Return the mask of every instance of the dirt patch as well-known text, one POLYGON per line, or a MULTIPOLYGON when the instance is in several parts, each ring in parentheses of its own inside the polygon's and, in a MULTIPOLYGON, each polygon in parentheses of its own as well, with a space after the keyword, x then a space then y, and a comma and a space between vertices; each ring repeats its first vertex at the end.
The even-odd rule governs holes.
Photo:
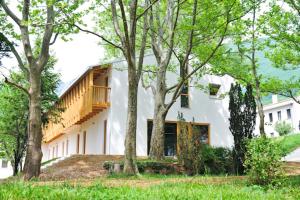
POLYGON ((106 161, 114 161, 123 159, 123 156, 114 156, 94 155, 76 155, 71 157, 57 163, 43 170, 40 176, 40 180, 45 181, 60 181, 82 179, 93 179, 102 177, 106 176, 107 172, 103 167, 103 163, 106 161))

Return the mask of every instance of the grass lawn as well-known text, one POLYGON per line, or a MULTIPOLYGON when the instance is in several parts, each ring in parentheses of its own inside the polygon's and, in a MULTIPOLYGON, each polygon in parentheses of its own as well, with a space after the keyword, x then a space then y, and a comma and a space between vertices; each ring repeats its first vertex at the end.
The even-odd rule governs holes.
POLYGON ((295 134, 284 136, 282 136, 274 139, 277 141, 282 150, 284 157, 287 154, 300 147, 300 134, 298 133, 299 134, 295 134))
POLYGON ((95 199, 206 199, 231 199, 229 200, 238 199, 246 200, 263 199, 300 199, 300 177, 291 177, 286 180, 280 188, 269 188, 257 186, 248 186, 245 178, 235 177, 197 177, 175 176, 152 176, 143 175, 143 176, 134 178, 122 177, 112 177, 86 182, 76 181, 78 182, 57 182, 53 183, 49 182, 35 182, 25 183, 20 181, 0 184, 0 200, 13 199, 70 199, 74 200, 95 199))

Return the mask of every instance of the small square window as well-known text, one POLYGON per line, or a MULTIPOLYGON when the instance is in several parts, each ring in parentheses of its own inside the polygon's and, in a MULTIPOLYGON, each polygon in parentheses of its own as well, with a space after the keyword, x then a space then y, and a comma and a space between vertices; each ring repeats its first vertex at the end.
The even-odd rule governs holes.
POLYGON ((216 96, 218 93, 221 86, 222 85, 210 83, 209 86, 209 94, 212 96, 216 96))
POLYGON ((7 168, 8 164, 8 161, 6 160, 2 160, 2 166, 0 167, 5 168, 7 168))

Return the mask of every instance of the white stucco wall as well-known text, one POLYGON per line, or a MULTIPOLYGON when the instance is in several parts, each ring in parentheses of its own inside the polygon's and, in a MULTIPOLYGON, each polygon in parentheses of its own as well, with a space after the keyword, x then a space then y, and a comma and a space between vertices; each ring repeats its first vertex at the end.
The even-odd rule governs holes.
POLYGON ((13 170, 11 166, 11 163, 9 162, 7 163, 7 167, 5 168, 2 167, 2 163, 3 161, 4 160, 0 159, 0 179, 3 179, 13 175, 13 170))
MULTIPOLYGON (((272 136, 276 137, 280 135, 275 131, 275 123, 279 121, 278 116, 278 111, 281 111, 281 121, 285 121, 289 123, 293 126, 293 132, 295 133, 300 132, 299 128, 300 118, 300 104, 297 104, 295 101, 291 100, 284 100, 286 101, 277 102, 267 105, 264 106, 265 122, 265 131, 268 136, 272 137, 272 136), (291 119, 288 119, 287 110, 290 109, 291 111, 291 119), (273 122, 270 121, 270 119, 269 114, 272 113, 273 118, 273 122)), ((259 117, 258 115, 257 120, 255 132, 257 134, 259 134, 259 117)))
MULTIPOLYGON (((190 108, 181 108, 180 103, 180 99, 172 106, 166 118, 167 121, 177 121, 178 112, 182 112, 186 121, 193 121, 201 123, 210 123, 210 141, 212 146, 218 146, 231 147, 233 143, 233 138, 228 128, 228 119, 229 115, 228 108, 229 98, 220 99, 211 97, 206 93, 194 87, 190 87, 189 95, 190 101, 190 108)), ((123 154, 124 150, 124 141, 126 125, 127 97, 127 91, 128 87, 127 82, 127 75, 126 71, 119 70, 126 66, 125 61, 113 64, 111 83, 112 92, 111 93, 111 116, 110 120, 111 126, 110 134, 111 136, 110 141, 111 145, 110 152, 112 154, 123 154)), ((147 120, 153 118, 154 102, 151 89, 144 89, 141 84, 139 85, 138 100, 137 140, 137 152, 138 156, 143 156, 147 155, 147 120)), ((201 83, 206 86, 210 83, 222 84, 219 93, 225 93, 229 91, 231 82, 233 82, 232 78, 228 76, 220 77, 207 75, 202 78, 201 83)), ((178 75, 170 72, 167 76, 168 83, 171 85, 178 79, 178 75)), ((152 56, 147 56, 144 61, 146 65, 155 64, 154 60, 152 56)))
MULTIPOLYGON (((126 127, 127 111, 127 99, 128 81, 125 61, 120 61, 113 64, 108 76, 111 89, 110 100, 111 104, 110 108, 99 113, 95 116, 82 124, 74 126, 65 132, 66 134, 44 146, 43 148, 44 156, 43 160, 47 160, 53 158, 52 149, 58 147, 58 154, 53 157, 67 156, 62 154, 62 143, 69 139, 69 144, 68 155, 76 154, 77 142, 77 134, 80 134, 80 153, 82 153, 83 131, 87 131, 86 154, 103 154, 103 142, 104 120, 107 120, 107 141, 106 150, 107 154, 116 155, 120 155, 124 154, 124 144, 126 127)), ((210 123, 210 145, 217 146, 231 147, 233 143, 233 138, 229 130, 228 116, 229 117, 228 107, 229 97, 221 98, 210 97, 207 93, 195 87, 190 87, 189 92, 190 108, 181 108, 179 98, 170 110, 166 118, 167 121, 177 121, 178 112, 183 113, 185 120, 191 122, 206 123, 210 123)), ((137 152, 138 156, 147 156, 147 120, 153 119, 154 104, 153 95, 151 89, 144 89, 140 83, 139 87, 138 98, 137 140, 137 152)), ((210 83, 220 84, 221 88, 218 94, 224 94, 229 91, 230 85, 234 80, 228 76, 221 77, 206 75, 200 81, 205 87, 210 83)), ((168 83, 171 85, 178 79, 178 75, 170 72, 167 76, 168 83)), ((155 64, 155 60, 153 56, 146 56, 144 61, 145 65, 155 64)), ((99 84, 104 82, 97 79, 99 84)), ((190 85, 194 84, 191 81, 190 85)))

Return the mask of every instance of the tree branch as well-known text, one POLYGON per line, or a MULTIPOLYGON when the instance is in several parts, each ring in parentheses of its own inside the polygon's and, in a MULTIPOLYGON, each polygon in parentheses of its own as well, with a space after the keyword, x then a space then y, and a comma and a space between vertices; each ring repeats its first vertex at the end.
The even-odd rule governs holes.
POLYGON ((28 68, 26 68, 21 58, 21 57, 17 51, 14 46, 3 33, 0 32, 0 36, 10 48, 11 51, 14 55, 18 62, 20 68, 24 73, 28 81, 29 77, 29 72, 28 68))
POLYGON ((59 33, 60 32, 57 32, 54 37, 53 41, 49 43, 49 46, 53 45, 56 41, 58 37, 59 33))
POLYGON ((44 67, 48 61, 49 57, 49 49, 50 43, 54 28, 54 19, 55 15, 54 6, 54 2, 50 2, 50 4, 49 6, 47 1, 47 19, 45 28, 44 33, 41 49, 40 55, 38 61, 39 71, 43 70, 44 67))
POLYGON ((157 2, 158 2, 158 0, 154 0, 143 12, 136 17, 136 21, 140 20, 138 19, 140 18, 145 14, 146 14, 149 9, 157 2))
MULTIPOLYGON (((147 21, 148 21, 148 15, 148 11, 147 10, 144 14, 144 22, 143 33, 142 38, 140 51, 138 65, 137 79, 139 80, 141 76, 142 72, 144 57, 146 45, 148 32, 149 29, 147 21)), ((144 1, 147 2, 147 1, 148 0, 144 1)))
POLYGON ((29 10, 30 4, 30 0, 24 0, 22 14, 22 21, 23 21, 21 25, 20 24, 21 35, 23 46, 26 58, 27 58, 28 62, 29 63, 31 64, 33 60, 33 55, 31 46, 30 42, 28 26, 29 10))
POLYGON ((123 50, 122 47, 110 41, 103 36, 99 34, 89 30, 81 28, 81 27, 75 24, 72 25, 74 26, 81 31, 86 33, 91 34, 100 38, 107 43, 112 46, 121 50, 123 50))
POLYGON ((20 28, 21 24, 21 20, 9 9, 7 5, 4 1, 5 0, 0 0, 0 4, 8 16, 10 16, 10 17, 20 28))
POLYGON ((16 88, 21 90, 22 91, 29 97, 29 93, 27 89, 22 86, 8 80, 8 78, 2 74, 4 77, 5 81, 4 82, 14 87, 16 87, 16 88))

